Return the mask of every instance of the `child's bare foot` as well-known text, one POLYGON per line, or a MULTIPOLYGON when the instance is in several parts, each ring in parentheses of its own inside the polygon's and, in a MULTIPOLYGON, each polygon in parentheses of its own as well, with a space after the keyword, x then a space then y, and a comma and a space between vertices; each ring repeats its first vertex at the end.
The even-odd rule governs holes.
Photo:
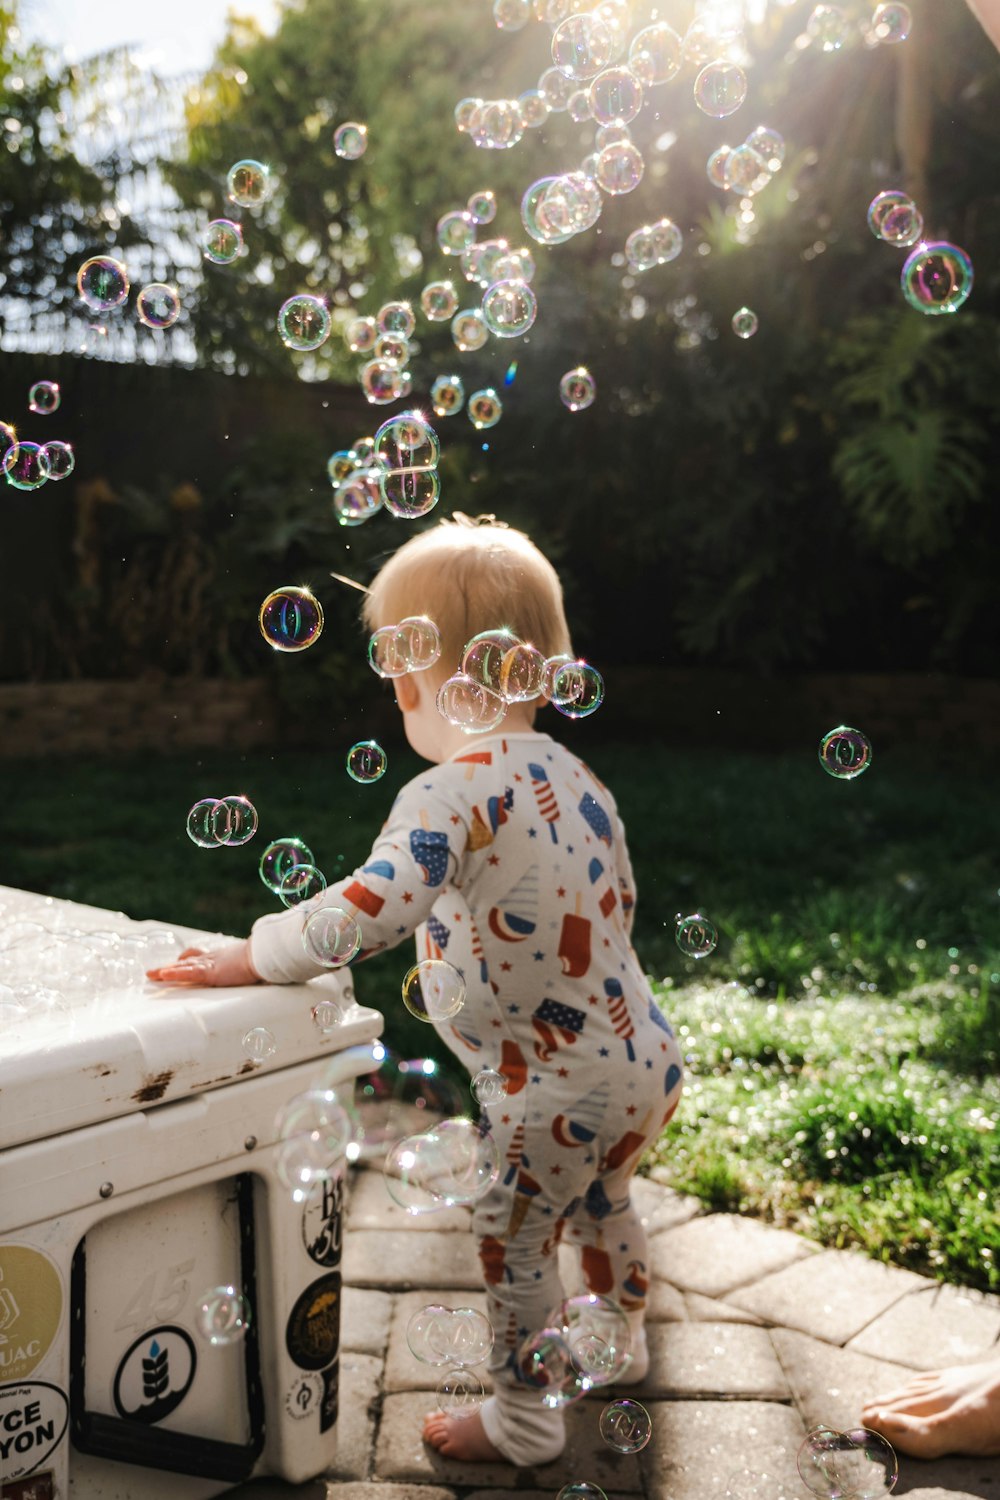
POLYGON ((469 1462, 504 1461, 503 1456, 486 1435, 479 1412, 459 1417, 436 1411, 428 1414, 424 1419, 423 1436, 427 1443, 445 1456, 469 1462))
POLYGON ((882 1434, 893 1446, 910 1455, 929 1459, 952 1453, 974 1456, 1000 1456, 1000 1358, 984 1364, 958 1366, 917 1375, 902 1388, 869 1402, 862 1410, 863 1426, 882 1434))

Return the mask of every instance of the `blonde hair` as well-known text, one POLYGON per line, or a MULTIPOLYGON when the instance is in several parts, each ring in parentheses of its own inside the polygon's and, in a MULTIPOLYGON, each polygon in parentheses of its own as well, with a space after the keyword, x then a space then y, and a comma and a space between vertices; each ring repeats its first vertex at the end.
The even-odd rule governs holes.
POLYGON ((397 550, 372 581, 362 609, 362 619, 370 631, 410 616, 426 615, 436 623, 441 637, 441 656, 434 672, 443 680, 459 670, 464 647, 477 633, 507 627, 521 640, 537 647, 545 657, 572 652, 559 577, 551 564, 525 533, 483 516, 473 521, 457 512, 455 519, 412 538, 397 550))

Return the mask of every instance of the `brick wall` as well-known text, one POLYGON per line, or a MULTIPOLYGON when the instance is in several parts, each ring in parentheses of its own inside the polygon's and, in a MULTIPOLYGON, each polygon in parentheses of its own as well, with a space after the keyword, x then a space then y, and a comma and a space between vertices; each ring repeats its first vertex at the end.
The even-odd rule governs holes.
MULTIPOLYGON (((768 752, 815 742, 828 729, 847 722, 866 731, 877 749, 922 745, 956 753, 1000 750, 1000 682, 929 674, 871 675, 816 674, 763 679, 710 671, 615 668, 608 675, 606 706, 580 736, 583 754, 586 739, 636 734, 669 743, 768 752)), ((0 758, 233 747, 239 750, 283 744, 322 745, 328 733, 324 722, 312 714, 297 717, 281 705, 269 680, 168 679, 155 681, 0 684, 0 758)), ((399 726, 389 702, 374 697, 357 716, 358 736, 379 735, 399 726)))

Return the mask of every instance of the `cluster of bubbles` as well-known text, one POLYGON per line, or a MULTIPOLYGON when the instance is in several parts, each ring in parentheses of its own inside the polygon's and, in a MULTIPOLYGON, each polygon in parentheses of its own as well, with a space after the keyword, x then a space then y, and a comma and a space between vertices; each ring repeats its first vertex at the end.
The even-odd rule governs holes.
POLYGON ((507 628, 478 633, 464 646, 459 671, 447 679, 437 694, 437 709, 448 722, 470 734, 489 732, 498 727, 511 704, 546 698, 566 717, 581 718, 593 714, 603 701, 604 687, 600 673, 588 663, 564 654, 548 658, 530 643, 521 640, 507 628))
POLYGON ((204 797, 194 804, 187 815, 186 830, 189 838, 199 847, 212 849, 225 846, 236 847, 246 844, 258 830, 258 813, 246 796, 236 794, 217 799, 204 797))
POLYGON ((683 235, 677 225, 668 218, 661 218, 653 223, 641 226, 630 233, 626 240, 624 250, 629 269, 635 272, 643 272, 655 266, 673 261, 681 252, 683 245, 683 235))
POLYGON ((463 1093, 433 1058, 402 1058, 380 1041, 372 1047, 373 1069, 355 1080, 352 1116, 355 1137, 348 1149, 348 1158, 375 1164, 383 1162, 391 1144, 450 1116, 463 1114, 465 1101, 463 1093))
POLYGON ((797 1454, 797 1468, 802 1481, 811 1492, 825 1500, 877 1500, 891 1491, 898 1480, 898 1462, 893 1448, 884 1437, 867 1429, 859 1428, 843 1432, 819 1425, 808 1433, 797 1454))
POLYGON ((379 510, 383 503, 378 471, 373 461, 374 449, 374 436, 366 436, 356 441, 350 448, 334 450, 327 462, 327 472, 333 491, 333 511, 339 524, 346 527, 355 527, 362 524, 379 510))
POLYGON ((412 305, 407 300, 393 299, 382 305, 375 316, 353 316, 344 327, 344 338, 350 352, 365 356, 357 377, 363 393, 369 404, 384 405, 411 394, 412 378, 408 366, 411 353, 411 339, 417 323, 412 305))
POLYGON ((387 768, 387 755, 383 748, 374 740, 358 741, 351 747, 346 756, 346 768, 350 778, 361 784, 369 784, 379 780, 384 775, 387 768))
POLYGON ((285 906, 297 905, 323 893, 326 887, 325 878, 314 862, 314 856, 303 840, 292 835, 273 840, 263 851, 259 864, 259 874, 266 887, 280 898, 285 906))
MULTIPOLYGON (((107 313, 124 304, 130 292, 130 281, 125 264, 111 256, 100 255, 89 258, 79 268, 76 279, 77 290, 83 303, 93 312, 107 313)), ((154 330, 163 330, 174 325, 180 316, 181 302, 177 288, 169 284, 154 282, 142 287, 136 296, 136 314, 143 325, 154 330)))
POLYGON ((712 922, 702 914, 696 913, 686 916, 678 913, 675 918, 675 939, 678 947, 685 956, 697 959, 705 958, 715 950, 718 940, 717 930, 712 922))
POLYGON ((341 1171, 353 1133, 352 1122, 336 1091, 331 1088, 315 1088, 294 1096, 280 1108, 275 1123, 276 1137, 279 1143, 275 1165, 277 1176, 296 1202, 304 1202, 310 1194, 341 1171))
POLYGON ((417 1360, 444 1370, 436 1390, 440 1410, 459 1416, 472 1413, 481 1403, 484 1392, 482 1382, 473 1372, 473 1367, 484 1363, 493 1348, 494 1332, 488 1318, 478 1310, 469 1307, 449 1308, 439 1304, 430 1304, 416 1311, 407 1322, 406 1339, 409 1350, 417 1360))
POLYGON ((818 751, 820 763, 830 775, 840 780, 854 779, 867 769, 872 759, 872 745, 867 736, 861 731, 842 724, 822 737, 818 751))
POLYGON ((427 670, 435 664, 441 653, 440 633, 435 623, 428 616, 411 616, 398 623, 381 626, 370 636, 368 647, 368 661, 373 671, 382 678, 393 678, 414 671, 427 670))
POLYGON ((427 1129, 392 1143, 386 1157, 383 1177, 390 1197, 412 1217, 450 1207, 472 1205, 488 1193, 499 1177, 500 1163, 498 1148, 492 1137, 475 1122, 460 1116, 441 1120, 427 1129))
POLYGON ((595 1293, 584 1293, 565 1299, 549 1316, 545 1327, 529 1335, 517 1351, 517 1376, 525 1386, 538 1392, 542 1403, 551 1408, 560 1408, 578 1400, 592 1390, 612 1382, 624 1372, 630 1359, 631 1340, 628 1319, 618 1304, 611 1299, 595 1293))
MULTIPOLYGON (((841 5, 824 3, 816 5, 807 22, 805 40, 826 52, 840 51, 858 35, 859 30, 841 5)), ((868 47, 904 42, 908 37, 912 27, 912 15, 909 6, 899 0, 888 0, 876 6, 870 18, 861 23, 860 36, 868 47)))
POLYGON ((323 629, 324 617, 322 607, 311 591, 303 586, 284 586, 271 592, 262 603, 259 613, 259 627, 264 638, 273 649, 285 653, 301 651, 315 644, 323 629))
MULTIPOLYGON (((75 455, 72 445, 62 440, 54 439, 42 444, 19 439, 15 425, 0 421, 0 467, 8 484, 16 489, 35 490, 49 480, 57 481, 66 478, 75 467, 75 455)), ((35 416, 53 415, 61 406, 61 391, 58 382, 40 379, 31 386, 28 393, 28 409, 35 416)))
POLYGON ((242 1342, 252 1319, 250 1306, 245 1295, 231 1284, 211 1288, 200 1295, 196 1303, 195 1320, 198 1331, 213 1347, 230 1346, 242 1342))
POLYGON ((381 499, 385 509, 397 518, 412 519, 425 515, 436 505, 440 494, 440 482, 437 465, 440 454, 440 443, 434 430, 424 416, 416 411, 406 411, 393 416, 379 426, 374 437, 373 460, 381 499))
POLYGON ((760 125, 750 132, 742 144, 734 147, 724 144, 712 152, 706 164, 707 179, 716 187, 738 194, 742 200, 751 200, 770 183, 783 164, 786 152, 784 139, 778 131, 768 126, 760 125))
MULTIPOLYGON (((250 209, 262 207, 272 196, 275 184, 267 165, 254 159, 240 159, 229 168, 226 180, 226 192, 229 201, 240 208, 250 209)), ((225 217, 220 217, 209 222, 200 235, 200 246, 204 259, 214 265, 230 265, 246 253, 241 222, 225 217)))
POLYGON ((874 237, 886 243, 911 250, 900 273, 902 292, 909 305, 925 315, 936 316, 955 312, 966 302, 973 288, 974 272, 970 257, 962 248, 948 241, 923 241, 924 221, 922 213, 912 198, 901 189, 884 189, 875 196, 868 208, 867 220, 874 237))

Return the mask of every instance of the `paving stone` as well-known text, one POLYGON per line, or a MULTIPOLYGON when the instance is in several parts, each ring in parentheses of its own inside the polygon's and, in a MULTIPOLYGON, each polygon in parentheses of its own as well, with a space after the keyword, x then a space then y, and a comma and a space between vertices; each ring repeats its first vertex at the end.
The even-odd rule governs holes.
POLYGON ((325 1500, 457 1500, 453 1491, 433 1485, 390 1484, 371 1480, 357 1482, 329 1483, 325 1492, 325 1500))
POLYGON ((319 1478, 300 1484, 293 1484, 271 1477, 251 1481, 236 1488, 224 1491, 230 1500, 327 1500, 329 1487, 325 1479, 319 1478))
POLYGON ((994 1500, 1000 1492, 1000 1466, 993 1460, 994 1470, 991 1474, 982 1462, 969 1459, 944 1460, 922 1463, 904 1458, 901 1462, 901 1479, 894 1493, 898 1495, 906 1494, 907 1500, 994 1500))
POLYGON ((659 1169, 654 1167, 648 1177, 633 1177, 631 1185, 632 1200, 649 1236, 686 1222, 702 1213, 702 1203, 692 1195, 680 1193, 656 1179, 659 1169))
POLYGON ((335 1460, 327 1472, 330 1477, 351 1480, 363 1480, 369 1478, 382 1370, 382 1361, 369 1355, 346 1351, 341 1354, 339 1377, 340 1398, 337 1425, 337 1451, 335 1460))
POLYGON ((928 1286, 927 1280, 911 1272, 874 1261, 859 1252, 827 1250, 795 1263, 734 1293, 727 1299, 775 1324, 800 1330, 835 1344, 843 1344, 910 1291, 928 1286))
POLYGON ((911 1372, 904 1367, 846 1350, 790 1329, 776 1328, 769 1331, 774 1348, 783 1369, 793 1397, 807 1428, 822 1424, 842 1430, 859 1425, 862 1406, 872 1397, 895 1389, 910 1378, 911 1372))
MULTIPOLYGON (((400 1294, 395 1300, 394 1314, 389 1332, 388 1349, 382 1386, 386 1392, 421 1390, 427 1392, 435 1392, 444 1370, 417 1360, 410 1350, 406 1338, 407 1325, 413 1314, 430 1303, 436 1302, 449 1307, 472 1307, 486 1314, 486 1292, 470 1292, 456 1293, 419 1291, 400 1294)), ((487 1392, 492 1388, 486 1365, 475 1366, 475 1373, 482 1381, 487 1392)))
POLYGON ((452 1233, 358 1230, 345 1236, 343 1274, 345 1284, 385 1290, 389 1288, 443 1288, 474 1289, 482 1287, 482 1274, 473 1236, 452 1233))
POLYGON ((384 1357, 388 1343, 389 1329, 392 1314, 393 1298, 389 1293, 349 1286, 343 1289, 341 1337, 341 1349, 384 1357))
POLYGON ((706 1297, 698 1293, 690 1292, 684 1294, 683 1299, 687 1317, 690 1321, 729 1322, 763 1326, 764 1320, 745 1309, 740 1308, 725 1300, 706 1297))
POLYGON ((1000 1297, 949 1285, 938 1285, 911 1292, 879 1316, 849 1342, 849 1348, 922 1370, 928 1370, 979 1359, 994 1349, 1000 1336, 1000 1297))
POLYGON ((648 1324, 685 1321, 688 1315, 683 1294, 675 1287, 660 1277, 653 1275, 647 1295, 646 1315, 648 1324))
POLYGON ((350 1175, 346 1226, 349 1233, 355 1230, 402 1230, 442 1232, 450 1231, 469 1232, 471 1225, 471 1210, 457 1207, 424 1214, 411 1215, 394 1202, 388 1193, 382 1173, 374 1170, 356 1170, 350 1175))
POLYGON ((737 1215, 713 1214, 692 1219, 686 1223, 653 1236, 649 1244, 654 1273, 685 1291, 694 1291, 710 1297, 721 1296, 815 1254, 815 1247, 791 1232, 770 1227, 737 1215))
POLYGON ((774 1487, 775 1500, 782 1492, 798 1496, 802 1490, 794 1462, 805 1431, 799 1418, 792 1407, 765 1402, 715 1401, 651 1402, 652 1439, 639 1456, 648 1500, 704 1500, 725 1495, 728 1477, 741 1467, 765 1470, 790 1488, 774 1487))
POLYGON ((550 1499, 566 1484, 584 1477, 610 1493, 641 1493, 642 1484, 637 1457, 615 1454, 601 1440, 597 1419, 600 1408, 596 1401, 584 1401, 566 1410, 567 1442, 564 1454, 554 1462, 531 1470, 504 1463, 467 1465, 444 1457, 424 1444, 420 1436, 423 1417, 431 1407, 427 1393, 407 1392, 385 1396, 375 1459, 375 1473, 384 1480, 453 1484, 467 1489, 472 1484, 491 1490, 543 1491, 550 1499))
POLYGON ((639 1399, 713 1397, 790 1401, 792 1395, 766 1330, 733 1323, 712 1324, 701 1322, 649 1326, 650 1368, 646 1379, 628 1390, 639 1399))

